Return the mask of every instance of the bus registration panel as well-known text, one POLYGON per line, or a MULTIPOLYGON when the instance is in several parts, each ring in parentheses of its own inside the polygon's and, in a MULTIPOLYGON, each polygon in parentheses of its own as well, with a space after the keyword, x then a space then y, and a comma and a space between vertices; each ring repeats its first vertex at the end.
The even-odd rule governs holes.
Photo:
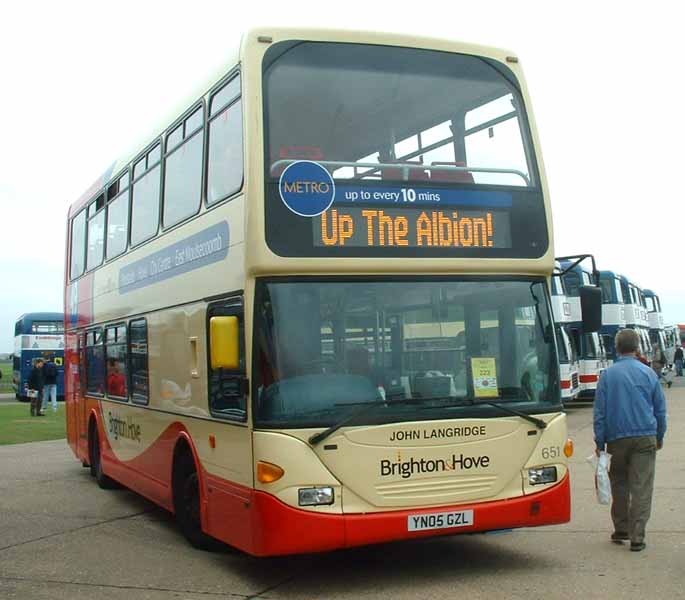
POLYGON ((466 510, 464 511, 455 511, 439 513, 433 513, 413 515, 408 516, 408 531, 413 531, 442 529, 458 527, 471 526, 474 524, 474 510, 466 510))

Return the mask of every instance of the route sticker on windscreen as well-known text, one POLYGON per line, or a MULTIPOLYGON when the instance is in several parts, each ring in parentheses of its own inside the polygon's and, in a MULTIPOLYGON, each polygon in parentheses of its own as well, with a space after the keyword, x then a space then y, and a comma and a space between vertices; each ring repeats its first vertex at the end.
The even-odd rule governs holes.
POLYGON ((455 511, 439 513, 433 513, 413 515, 408 516, 408 531, 414 531, 444 529, 459 527, 472 526, 474 523, 474 510, 466 510, 464 511, 455 511))

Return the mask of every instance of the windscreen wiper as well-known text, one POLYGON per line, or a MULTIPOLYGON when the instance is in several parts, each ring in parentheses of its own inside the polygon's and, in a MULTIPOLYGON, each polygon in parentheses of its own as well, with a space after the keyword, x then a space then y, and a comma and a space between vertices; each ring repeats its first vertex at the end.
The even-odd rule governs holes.
POLYGON ((547 427, 547 423, 542 420, 525 413, 516 410, 495 402, 482 400, 479 400, 479 402, 474 402, 474 405, 479 404, 486 404, 492 406, 512 415, 518 416, 534 424, 540 429, 544 429, 547 427))
MULTIPOLYGON (((468 405, 475 406, 479 404, 486 404, 497 408, 505 412, 522 418, 536 425, 540 429, 544 429, 548 426, 545 421, 495 402, 484 400, 480 400, 477 402, 472 398, 462 398, 468 405)), ((433 407, 425 407, 428 408, 449 408, 453 406, 462 406, 464 402, 447 405, 440 405, 433 407)), ((428 398, 424 400, 435 400, 439 398, 428 398)), ((502 388, 502 391, 509 390, 509 388, 502 388)), ((511 388, 511 390, 517 390, 517 388, 511 388)))

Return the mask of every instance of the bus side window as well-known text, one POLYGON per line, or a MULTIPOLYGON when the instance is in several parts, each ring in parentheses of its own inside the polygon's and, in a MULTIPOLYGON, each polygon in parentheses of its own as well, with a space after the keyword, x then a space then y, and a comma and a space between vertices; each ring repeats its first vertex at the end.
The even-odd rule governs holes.
POLYGON ((134 320, 129 322, 128 340, 129 340, 128 351, 128 367, 130 386, 130 393, 133 401, 140 404, 147 404, 149 401, 149 382, 148 359, 148 339, 147 322, 145 318, 134 320))
POLYGON ((211 97, 210 104, 207 162, 207 205, 210 206, 240 191, 243 183, 243 140, 242 111, 240 95, 240 79, 237 75, 211 97))
POLYGON ((241 421, 245 421, 247 416, 246 406, 247 402, 247 392, 245 366, 244 324, 242 302, 229 305, 225 304, 213 307, 208 312, 208 348, 209 400, 211 415, 218 417, 241 421), (239 352, 238 369, 212 368, 212 340, 209 331, 212 317, 231 316, 238 318, 238 340, 239 352))
POLYGON ((105 342, 106 366, 107 371, 106 380, 106 391, 108 396, 124 399, 128 399, 127 369, 126 364, 127 339, 126 332, 126 325, 122 324, 106 328, 105 342))
POLYGON ((86 333, 86 388, 88 393, 97 394, 104 394, 104 349, 102 331, 101 327, 86 333))

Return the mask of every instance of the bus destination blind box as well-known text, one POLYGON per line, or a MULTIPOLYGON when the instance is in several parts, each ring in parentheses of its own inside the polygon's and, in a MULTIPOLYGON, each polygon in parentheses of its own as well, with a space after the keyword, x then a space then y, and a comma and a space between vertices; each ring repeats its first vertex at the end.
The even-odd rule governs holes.
POLYGON ((288 250, 293 251, 292 240, 296 239, 303 248, 294 254, 318 254, 329 249, 348 249, 381 254, 387 249, 420 251, 430 249, 450 256, 462 249, 479 250, 486 255, 493 252, 513 250, 512 215, 514 200, 511 191, 415 186, 405 184, 351 183, 335 183, 326 165, 306 159, 289 163, 279 177, 277 206, 282 218, 277 221, 279 226, 271 230, 267 226, 267 237, 278 238, 285 222, 289 223, 288 231, 297 230, 298 234, 287 239, 288 250))

